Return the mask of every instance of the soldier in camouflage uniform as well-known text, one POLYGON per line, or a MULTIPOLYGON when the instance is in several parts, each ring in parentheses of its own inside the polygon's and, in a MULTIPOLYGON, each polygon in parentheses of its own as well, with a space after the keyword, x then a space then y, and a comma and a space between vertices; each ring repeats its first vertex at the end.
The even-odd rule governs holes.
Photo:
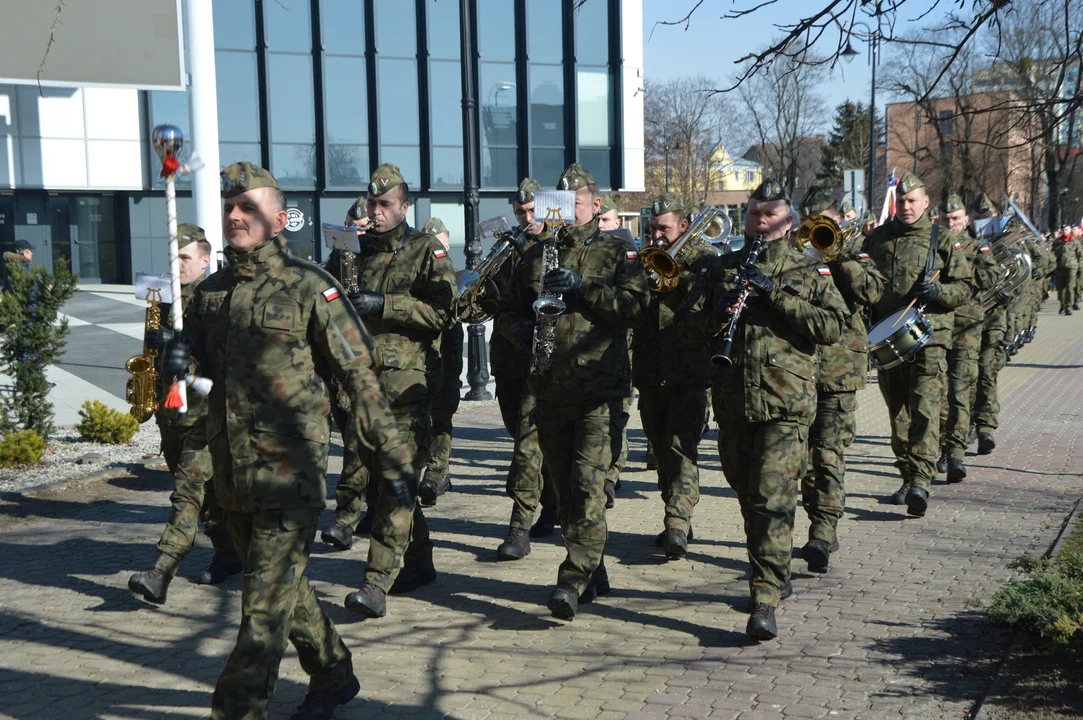
POLYGON ((620 412, 631 384, 626 331, 642 322, 649 296, 639 256, 619 239, 598 230, 596 215, 601 203, 597 186, 589 172, 576 162, 563 172, 557 189, 575 191, 575 216, 553 239, 559 254, 558 266, 541 277, 545 243, 534 243, 516 267, 497 322, 497 330, 524 354, 532 351, 536 317, 532 305, 541 290, 562 294, 568 309, 555 319, 555 341, 548 369, 530 377, 539 442, 556 486, 560 505, 560 521, 567 555, 558 572, 558 584, 551 594, 547 605, 556 618, 573 619, 581 599, 585 602, 610 590, 602 559, 607 535, 604 486, 606 472, 612 461, 611 417, 620 412))
MULTIPOLYGON (((677 313, 708 263, 717 256, 701 241, 688 247, 675 258, 680 275, 678 286, 669 293, 651 293, 645 321, 633 332, 632 353, 633 382, 639 393, 639 410, 646 439, 657 451, 657 481, 664 507, 663 531, 655 538, 655 546, 662 547, 668 559, 675 560, 685 557, 692 530, 693 510, 699 499, 698 447, 702 436, 709 378, 708 346, 704 339, 690 340, 682 335, 676 323, 677 313)), ((651 206, 650 237, 654 247, 667 250, 688 231, 690 223, 681 195, 667 192, 657 197, 651 206)))
POLYGON ((309 694, 291 717, 295 720, 325 719, 359 692, 350 653, 322 609, 304 574, 326 495, 325 477, 330 435, 328 387, 316 369, 327 367, 351 399, 355 433, 380 470, 388 494, 407 507, 414 506, 416 485, 409 448, 398 433, 388 402, 374 373, 370 341, 355 312, 344 299, 344 290, 320 267, 294 257, 277 241, 287 222, 285 198, 273 177, 264 169, 245 162, 229 166, 222 172, 227 265, 196 288, 186 313, 185 336, 167 341, 160 360, 164 378, 183 378, 193 361, 197 372, 214 381, 207 403, 207 419, 186 437, 178 471, 178 485, 198 469, 198 450, 206 445, 211 455, 217 495, 227 516, 230 533, 245 565, 239 637, 213 693, 212 719, 265 718, 288 638, 295 645, 302 666, 310 676, 309 694))
MULTIPOLYGON (((846 312, 839 342, 820 346, 815 418, 809 429, 809 465, 801 484, 803 506, 810 520, 809 539, 800 552, 811 572, 823 573, 828 570, 831 553, 839 549, 837 527, 845 508, 845 451, 853 442, 856 432, 857 392, 864 387, 867 373, 867 332, 860 312, 872 296, 879 296, 884 282, 867 255, 855 247, 846 247, 827 266, 831 272, 831 279, 845 302, 846 312)), ((801 210, 804 217, 823 216, 839 222, 841 213, 835 209, 834 191, 830 186, 820 185, 810 189, 803 200, 801 210)))
POLYGON ((1070 235, 1061 237, 1053 243, 1053 252, 1056 258, 1055 285, 1060 306, 1058 313, 1064 315, 1071 315, 1073 311, 1073 306, 1078 303, 1076 275, 1079 265, 1079 257, 1076 251, 1081 242, 1070 235))
MULTIPOLYGON (((495 301, 487 308, 494 316, 494 330, 490 344, 490 362, 496 386, 496 395, 504 424, 514 441, 513 455, 506 482, 506 492, 513 502, 507 537, 497 548, 497 560, 510 561, 522 559, 531 553, 530 539, 551 536, 559 517, 557 497, 548 465, 544 463, 534 418, 535 399, 528 382, 530 362, 529 348, 525 350, 516 346, 496 330, 502 313, 501 304, 495 301)), ((549 231, 535 214, 534 194, 540 187, 534 179, 526 178, 521 182, 513 203, 516 220, 525 233, 524 249, 549 237, 549 231)), ((494 278, 493 284, 498 298, 505 298, 521 256, 518 251, 513 251, 494 278)))
MULTIPOLYGON (((453 417, 458 408, 461 398, 464 334, 463 327, 453 313, 449 313, 449 325, 441 334, 437 347, 439 354, 438 373, 430 384, 435 390, 432 400, 431 423, 431 437, 424 470, 419 489, 419 496, 423 506, 434 506, 439 496, 452 489, 452 485, 448 469, 452 449, 453 417)), ((450 252, 450 233, 440 218, 434 217, 425 223, 422 231, 437 238, 446 252, 450 252)))
POLYGON ((876 228, 867 236, 862 250, 869 255, 886 282, 880 298, 872 298, 874 323, 905 307, 912 298, 924 311, 934 328, 933 338, 911 360, 888 370, 878 369, 879 388, 886 402, 892 427, 892 447, 903 482, 891 499, 894 504, 906 504, 910 516, 923 517, 927 509, 930 486, 936 474, 936 463, 940 448, 940 406, 947 389, 947 350, 951 342, 954 309, 969 300, 973 293, 971 270, 960 243, 950 232, 937 229, 937 246, 929 269, 931 237, 934 229, 927 212, 929 201, 923 181, 908 171, 896 188, 896 214, 892 220, 876 228))
MULTIPOLYGON (((946 472, 948 483, 961 482, 968 475, 964 460, 971 423, 971 391, 978 381, 981 343, 985 313, 982 304, 983 292, 992 288, 999 277, 998 267, 988 243, 968 232, 970 219, 961 198, 953 193, 946 201, 938 218, 941 226, 951 232, 961 246, 959 252, 966 257, 973 273, 973 283, 977 293, 955 309, 951 344, 946 352, 947 368, 947 395, 941 407, 940 420, 941 456, 936 469, 941 472, 946 472)), ((982 206, 975 203, 975 210, 982 206)))
POLYGON ((732 366, 713 370, 712 395, 715 415, 719 422, 718 445, 724 476, 739 498, 751 571, 751 614, 745 631, 756 640, 776 637, 775 607, 790 594, 790 565, 798 486, 807 463, 809 426, 816 410, 817 345, 838 342, 848 311, 831 278, 831 271, 797 251, 787 237, 793 220, 790 202, 780 184, 768 178, 752 192, 746 212, 746 248, 715 258, 698 281, 693 311, 680 321, 691 339, 714 339, 716 352, 733 318, 741 291, 749 290, 747 302, 737 324, 731 351, 732 366), (762 238, 762 250, 755 264, 747 264, 752 238, 762 238))
MULTIPOLYGON (((210 456, 205 447, 194 451, 198 455, 189 462, 190 471, 180 478, 186 483, 176 484, 170 498, 172 509, 158 546, 159 555, 153 570, 134 574, 128 581, 129 588, 151 602, 161 605, 166 601, 168 586, 195 542, 198 520, 202 520, 215 552, 210 567, 197 578, 198 583, 217 585, 244 569, 230 538, 224 515, 215 497, 210 456)), ((177 475, 185 437, 193 427, 206 420, 206 400, 195 393, 189 393, 187 415, 179 419, 176 411, 160 408, 156 414, 161 436, 161 451, 171 474, 177 475)), ((183 223, 178 226, 179 265, 183 307, 187 306, 192 294, 202 281, 210 260, 211 247, 202 228, 190 223, 183 223)), ((145 343, 148 347, 161 348, 161 330, 149 329, 145 343)), ((168 324, 170 305, 164 303, 159 306, 163 323, 168 324)), ((158 398, 164 400, 167 387, 161 382, 156 390, 158 398)))
MULTIPOLYGON (((396 165, 383 164, 374 171, 369 187, 367 212, 372 224, 356 257, 359 292, 349 294, 350 302, 374 338, 376 373, 387 394, 402 437, 412 451, 419 472, 429 446, 432 382, 437 373, 439 357, 434 344, 447 326, 455 296, 455 274, 445 249, 435 237, 410 228, 405 220, 409 205, 409 190, 396 165)), ((397 506, 380 486, 371 535, 365 578, 361 588, 347 597, 346 608, 371 618, 386 615, 386 593, 405 593, 436 578, 427 524, 419 504, 410 510, 397 506)), ((349 548, 360 513, 360 497, 337 505, 334 524, 321 537, 338 548, 349 548)), ((370 463, 363 463, 369 472, 377 469, 370 463)))

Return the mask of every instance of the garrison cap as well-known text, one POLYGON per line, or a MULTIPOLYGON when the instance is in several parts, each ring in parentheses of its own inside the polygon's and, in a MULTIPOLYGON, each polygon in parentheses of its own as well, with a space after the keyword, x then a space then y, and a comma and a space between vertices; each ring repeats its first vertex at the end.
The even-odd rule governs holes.
POLYGON ((833 188, 826 184, 815 184, 808 189, 801 203, 800 211, 807 217, 816 215, 832 207, 835 203, 834 192, 833 188))
POLYGON ((182 248, 192 243, 200 241, 206 241, 206 236, 204 230, 200 227, 192 223, 182 223, 177 227, 178 248, 182 248))
POLYGON ((910 193, 919 188, 925 188, 924 182, 912 172, 908 171, 903 176, 897 186, 897 193, 901 195, 905 195, 910 193))
POLYGON ((276 180, 268 170, 247 161, 232 163, 221 171, 220 175, 223 198, 231 198, 256 188, 265 187, 279 188, 276 180))
POLYGON ((584 166, 579 163, 573 163, 567 167, 561 175, 557 185, 556 189, 561 190, 569 190, 576 191, 589 185, 596 185, 595 180, 591 174, 584 166))
POLYGON ((31 243, 25 240, 21 239, 16 241, 13 245, 14 252, 19 253, 29 250, 33 250, 31 243))
POLYGON ((849 201, 843 201, 839 207, 839 212, 843 215, 847 214, 851 212, 855 212, 854 208, 849 201))
POLYGON ((996 207, 989 199, 987 195, 983 192, 976 197, 972 203, 972 209, 977 212, 996 211, 996 207))
POLYGON ((962 210, 965 210, 965 206, 961 198, 958 194, 950 194, 943 207, 943 211, 946 213, 950 213, 962 210))
POLYGON ((785 200, 788 204, 790 201, 782 185, 773 179, 769 178, 763 181, 751 194, 750 199, 768 202, 780 200, 785 200))
POLYGON ((354 202, 349 209, 347 215, 350 220, 361 220, 367 218, 367 199, 365 195, 360 195, 354 202))
POLYGON ((383 195, 395 187, 406 183, 399 168, 395 164, 386 163, 381 165, 372 173, 369 189, 371 195, 378 197, 383 195))
POLYGON ((682 195, 672 192, 664 192, 655 199, 651 207, 652 215, 657 216, 672 212, 683 212, 685 209, 682 195))
POLYGON ((612 196, 607 194, 601 197, 601 203, 599 211, 599 214, 603 214, 608 212, 618 210, 617 205, 612 196))
POLYGON ((423 232, 434 235, 449 232, 441 219, 437 217, 432 217, 423 225, 423 232))
POLYGON ((521 204, 525 204, 533 202, 535 193, 541 189, 540 184, 532 178, 527 177, 521 182, 518 189, 515 200, 521 204))

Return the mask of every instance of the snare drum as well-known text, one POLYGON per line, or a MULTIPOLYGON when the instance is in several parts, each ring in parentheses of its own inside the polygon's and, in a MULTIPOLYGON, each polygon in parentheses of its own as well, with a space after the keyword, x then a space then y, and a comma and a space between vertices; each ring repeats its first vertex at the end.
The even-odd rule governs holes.
POLYGON ((909 360, 932 339, 934 329, 931 322, 920 308, 913 307, 897 311, 872 327, 868 337, 869 350, 874 364, 881 369, 889 369, 909 360))

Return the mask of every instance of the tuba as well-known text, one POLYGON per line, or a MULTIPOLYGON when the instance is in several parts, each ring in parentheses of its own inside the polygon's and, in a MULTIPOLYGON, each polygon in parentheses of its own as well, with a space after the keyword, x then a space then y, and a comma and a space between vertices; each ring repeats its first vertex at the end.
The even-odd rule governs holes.
POLYGON ((1012 293, 1030 279, 1033 267, 1033 261, 1026 247, 1026 239, 1030 236, 1040 240, 1040 235, 1024 212, 1006 196, 1001 203, 1010 209, 1004 216, 1005 221, 998 232, 985 238, 1001 270, 1001 276, 993 286, 982 293, 981 303, 984 310, 989 311, 998 304, 997 296, 1001 293, 1012 293))
MULTIPOLYGON (((156 366, 157 351, 149 348, 144 344, 143 353, 131 358, 125 363, 125 368, 132 376, 126 383, 125 396, 126 402, 131 405, 130 414, 141 423, 146 422, 158 410, 157 389, 159 376, 156 366)), ((146 295, 148 306, 145 312, 145 331, 160 329, 160 313, 161 293, 158 288, 150 288, 146 295)))
POLYGON ((712 243, 728 236, 732 225, 731 219, 721 210, 713 207, 707 209, 697 217, 686 232, 667 250, 656 247, 646 247, 640 251, 640 257, 647 275, 651 292, 665 293, 670 292, 677 288, 680 281, 679 258, 686 249, 704 242, 711 244, 711 249, 717 254, 712 243))
POLYGON ((455 314, 459 321, 470 324, 487 322, 494 314, 486 307, 491 307, 499 300, 497 296, 498 290, 492 279, 514 252, 520 236, 524 233, 522 228, 511 229, 509 224, 505 218, 501 217, 479 224, 479 235, 490 235, 498 239, 487 256, 471 270, 459 271, 456 275, 458 290, 458 297, 456 301, 455 314))
POLYGON ((806 218, 798 227, 795 234, 795 248, 801 252, 809 245, 819 253, 822 261, 831 262, 838 258, 842 253, 850 251, 856 243, 864 238, 863 228, 873 218, 871 211, 840 224, 827 216, 817 215, 806 218))

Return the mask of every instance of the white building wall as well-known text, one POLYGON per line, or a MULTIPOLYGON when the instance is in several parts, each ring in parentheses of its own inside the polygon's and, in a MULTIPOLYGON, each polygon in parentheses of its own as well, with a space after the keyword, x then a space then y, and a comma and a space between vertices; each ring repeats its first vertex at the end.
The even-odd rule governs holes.
POLYGON ((639 192, 645 190, 644 98, 643 86, 644 64, 643 37, 643 0, 621 0, 621 31, 622 87, 618 90, 622 93, 623 123, 623 162, 624 174, 622 190, 639 192))
POLYGON ((142 190, 145 181, 141 147, 139 92, 135 90, 108 88, 45 88, 42 93, 34 86, 0 85, 0 188, 63 190, 142 190))

